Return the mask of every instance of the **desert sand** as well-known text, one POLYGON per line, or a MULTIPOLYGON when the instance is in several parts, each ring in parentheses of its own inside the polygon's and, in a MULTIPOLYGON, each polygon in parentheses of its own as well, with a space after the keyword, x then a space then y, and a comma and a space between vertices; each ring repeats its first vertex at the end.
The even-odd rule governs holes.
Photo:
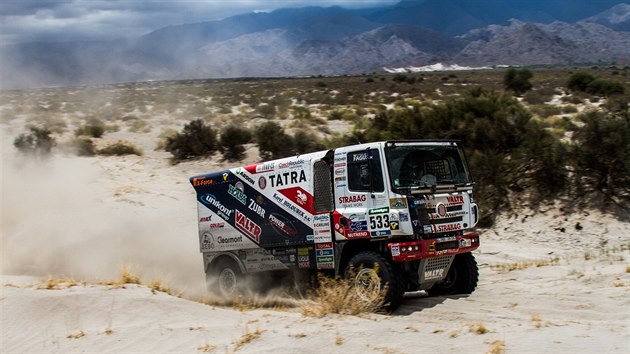
MULTIPOLYGON (((47 159, 33 160, 19 158, 11 145, 20 122, 15 122, 2 133, 2 260, 0 296, 0 353, 142 352, 215 353, 418 353, 422 352, 511 353, 630 353, 630 223, 618 219, 612 211, 568 209, 573 201, 526 207, 500 215, 494 228, 481 230, 481 248, 474 253, 480 268, 479 288, 470 296, 428 298, 423 292, 409 294, 401 307, 391 314, 303 316, 298 298, 296 307, 248 309, 208 305, 190 300, 204 293, 204 274, 198 246, 195 196, 187 177, 227 167, 216 158, 171 165, 168 152, 154 151, 157 133, 135 135, 125 132, 107 134, 106 140, 128 139, 144 148, 144 156, 108 157, 79 157, 57 153, 47 159), (141 276, 144 285, 156 279, 172 288, 172 295, 139 284, 107 285, 101 282, 118 278, 124 264, 141 276), (46 290, 47 279, 74 279, 78 284, 63 283, 46 290)), ((244 164, 258 161, 256 148, 250 147, 244 164)))

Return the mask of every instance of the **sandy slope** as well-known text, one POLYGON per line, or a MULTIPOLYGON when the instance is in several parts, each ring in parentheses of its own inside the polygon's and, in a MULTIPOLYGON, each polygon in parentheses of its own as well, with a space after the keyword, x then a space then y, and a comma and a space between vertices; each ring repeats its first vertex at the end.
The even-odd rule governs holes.
POLYGON ((470 297, 427 298, 420 294, 411 295, 394 315, 303 317, 298 309, 241 311, 228 308, 216 308, 133 285, 120 288, 98 285, 80 285, 58 291, 36 288, 47 275, 71 277, 94 284, 99 280, 117 278, 121 264, 132 264, 147 282, 155 277, 193 296, 203 288, 202 260, 198 252, 194 193, 187 180, 188 176, 220 168, 218 162, 202 161, 171 166, 167 162, 168 155, 145 148, 145 157, 81 158, 58 155, 42 162, 15 161, 3 138, 2 217, 2 283, 0 299, 1 353, 46 352, 198 352, 211 349, 215 352, 348 353, 486 352, 503 348, 507 352, 630 353, 630 282, 629 263, 630 224, 598 211, 561 213, 557 204, 501 217, 495 228, 482 231, 482 246, 476 255, 481 271, 479 287, 470 297), (239 347, 238 343, 247 334, 254 337, 259 336, 239 347))

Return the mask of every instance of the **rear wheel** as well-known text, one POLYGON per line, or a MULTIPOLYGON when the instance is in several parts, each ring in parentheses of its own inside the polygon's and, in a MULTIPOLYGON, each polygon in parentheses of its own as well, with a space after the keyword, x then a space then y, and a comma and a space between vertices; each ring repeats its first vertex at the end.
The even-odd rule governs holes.
POLYGON ((471 294, 476 288, 478 280, 478 268, 474 256, 470 253, 456 255, 445 279, 434 285, 427 291, 430 296, 465 294, 471 294))
POLYGON ((366 301, 370 301, 376 297, 376 295, 386 289, 384 296, 384 300, 385 308, 391 311, 395 310, 401 304, 404 292, 403 283, 400 273, 397 272, 391 262, 390 262, 378 253, 369 251, 359 253, 352 258, 346 268, 345 273, 346 278, 351 280, 354 286, 359 292, 359 296, 366 301))
POLYGON ((208 287, 210 291, 218 295, 225 296, 227 297, 236 295, 241 292, 243 285, 243 280, 244 278, 237 265, 232 260, 220 260, 213 268, 213 269, 208 275, 208 287))

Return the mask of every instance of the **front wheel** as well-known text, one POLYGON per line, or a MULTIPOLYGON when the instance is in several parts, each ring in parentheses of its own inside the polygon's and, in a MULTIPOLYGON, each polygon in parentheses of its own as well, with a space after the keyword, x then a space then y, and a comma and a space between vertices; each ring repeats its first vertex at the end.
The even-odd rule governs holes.
POLYGON ((345 277, 351 280, 360 297, 366 301, 371 301, 384 290, 384 307, 391 311, 399 307, 402 301, 404 292, 403 283, 400 273, 397 273, 392 263, 376 252, 368 252, 360 252, 351 259, 345 271, 345 277))
POLYGON ((478 280, 478 268, 474 256, 470 253, 465 253, 456 255, 445 279, 437 283, 430 288, 427 293, 432 296, 466 294, 471 294, 476 288, 478 280))

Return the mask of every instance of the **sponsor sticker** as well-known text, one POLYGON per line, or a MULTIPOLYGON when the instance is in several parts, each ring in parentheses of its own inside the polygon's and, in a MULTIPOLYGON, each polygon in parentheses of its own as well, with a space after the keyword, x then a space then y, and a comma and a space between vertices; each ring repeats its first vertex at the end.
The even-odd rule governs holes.
POLYGON ((354 203, 365 202, 367 198, 366 199, 366 195, 354 195, 350 196, 342 196, 338 198, 340 204, 345 204, 354 203))
POLYGON ((193 178, 192 185, 195 187, 202 186, 206 186, 215 184, 215 181, 211 179, 199 178, 193 178))
POLYGON ((460 204, 464 204, 464 200, 463 196, 459 195, 455 196, 447 196, 447 201, 449 204, 453 204, 457 205, 460 204))
POLYGON ((228 220, 233 212, 234 210, 229 209, 222 204, 213 194, 206 194, 202 196, 201 195, 200 200, 203 204, 207 206, 211 206, 217 209, 217 215, 218 213, 223 219, 228 220))
POLYGON ((389 230, 379 230, 377 231, 372 231, 371 234, 372 237, 380 237, 387 236, 391 235, 391 231, 389 230))
POLYGON ((239 176, 246 181, 251 185, 254 185, 254 180, 247 174, 245 169, 241 168, 237 168, 239 169, 236 169, 235 174, 239 176))
POLYGON ((250 198, 248 206, 248 209, 252 211, 264 219, 265 218, 266 210, 253 199, 250 198))
POLYGON ((228 190, 228 194, 229 194, 236 199, 241 203, 246 206, 247 201, 247 197, 245 193, 244 192, 244 188, 243 183, 239 181, 234 185, 229 184, 228 190))
POLYGON ((435 226, 437 232, 442 232, 453 231, 462 229, 462 228, 461 224, 457 223, 453 224, 437 225, 434 225, 434 228, 435 226))
POLYGON ((381 207, 383 208, 370 209, 369 211, 369 215, 380 214, 385 213, 389 213, 389 207, 381 207))
POLYGON ((260 176, 258 180, 258 185, 261 190, 263 190, 265 189, 267 185, 267 181, 265 177, 264 176, 260 176))
POLYGON ((359 221, 355 222, 350 222, 349 228, 350 232, 367 231, 368 229, 368 225, 367 221, 359 221))
POLYGON ((395 209, 406 209, 407 207, 407 200, 403 198, 394 198, 390 199, 390 208, 395 209))
POLYGON ((282 162, 278 163, 278 169, 283 169, 290 168, 288 169, 295 168, 300 168, 305 164, 305 160, 301 159, 297 160, 295 160, 284 162, 282 162))
POLYGON ((272 187, 277 187, 296 184, 306 182, 307 178, 304 170, 298 171, 293 171, 269 175, 268 177, 272 187))
POLYGON ((318 249, 322 249, 333 248, 333 244, 330 242, 326 243, 319 243, 315 244, 315 248, 318 249))
POLYGON ((259 243, 259 239, 261 232, 261 227, 248 218, 237 210, 235 210, 235 226, 247 235, 257 243, 259 243))
POLYGON ((400 252, 399 245, 392 245, 391 250, 392 256, 399 256, 400 254, 400 252))
POLYGON ((284 216, 276 213, 270 213, 268 220, 271 226, 275 229, 277 233, 283 236, 287 236, 292 237, 298 233, 295 229, 284 216))

